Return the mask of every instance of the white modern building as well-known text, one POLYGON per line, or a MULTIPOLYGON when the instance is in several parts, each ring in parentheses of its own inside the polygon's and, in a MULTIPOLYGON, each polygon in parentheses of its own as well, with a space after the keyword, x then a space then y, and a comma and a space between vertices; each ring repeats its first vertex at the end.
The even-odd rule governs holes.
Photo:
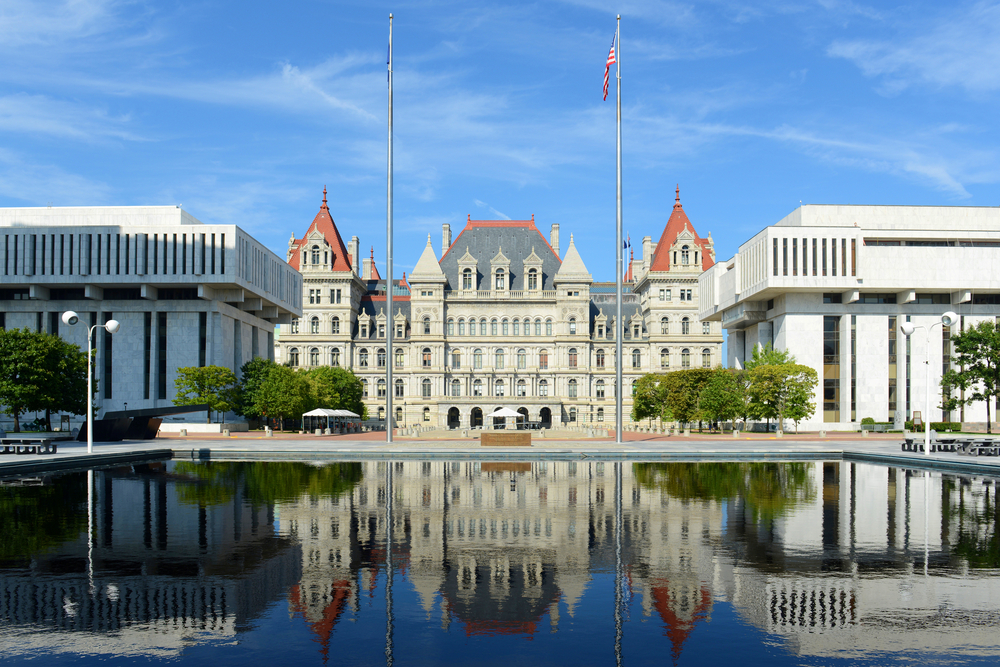
POLYGON ((951 362, 950 336, 983 320, 995 321, 1000 312, 1000 207, 851 206, 806 205, 744 242, 736 255, 709 268, 700 278, 700 319, 720 323, 727 332, 728 366, 740 368, 756 346, 768 343, 795 356, 797 362, 817 369, 816 413, 802 428, 850 428, 866 416, 900 425, 916 411, 923 413, 926 399, 925 362, 929 361, 931 396, 930 421, 986 422, 986 405, 978 404, 944 414, 940 408, 940 378, 951 362), (941 315, 948 310, 959 314, 958 326, 942 327, 941 315), (908 341, 899 328, 907 321, 918 328, 908 341))
POLYGON ((236 225, 204 224, 177 206, 124 207, 0 208, 0 328, 22 328, 56 334, 86 350, 88 328, 115 318, 122 326, 114 336, 98 327, 94 340, 99 415, 111 410, 171 407, 177 367, 216 365, 238 371, 244 363, 257 356, 273 358, 275 325, 301 314, 302 276, 236 225), (69 309, 80 314, 81 323, 71 328, 62 323, 59 316, 69 309))

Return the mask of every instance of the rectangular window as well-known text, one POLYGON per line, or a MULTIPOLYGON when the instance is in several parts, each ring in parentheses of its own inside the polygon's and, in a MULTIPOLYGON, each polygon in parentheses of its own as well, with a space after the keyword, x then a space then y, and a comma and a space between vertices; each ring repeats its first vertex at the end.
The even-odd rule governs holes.
POLYGON ((97 269, 96 274, 101 276, 102 254, 102 235, 97 233, 97 248, 96 257, 97 269))
POLYGON ((857 323, 856 315, 852 315, 851 318, 851 422, 857 421, 857 411, 856 407, 857 399, 857 323))
POLYGON ((846 277, 847 273, 847 252, 846 239, 841 239, 841 275, 846 277))
POLYGON ((151 347, 152 343, 152 313, 146 311, 143 315, 144 319, 143 336, 143 397, 148 400, 150 397, 151 347))
POLYGON ((857 252, 856 239, 851 239, 851 275, 852 277, 856 276, 856 256, 857 252))
MULTIPOLYGON (((102 328, 101 333, 103 340, 103 376, 101 380, 101 385, 104 399, 113 399, 113 340, 114 336, 102 328)), ((102 321, 106 322, 112 319, 112 313, 106 312, 102 314, 102 321)))
POLYGON ((220 273, 225 274, 226 270, 225 262, 226 252, 226 246, 225 235, 224 233, 220 235, 220 247, 219 251, 220 255, 220 273))
POLYGON ((214 233, 210 235, 210 240, 211 246, 210 250, 211 264, 211 274, 215 275, 216 269, 216 242, 215 235, 214 233))
POLYGON ((127 234, 125 236, 125 274, 130 276, 131 254, 131 235, 127 234))
POLYGON ((46 235, 42 233, 41 238, 41 258, 40 275, 45 275, 46 269, 46 235))
POLYGON ((797 277, 798 273, 798 239, 793 237, 792 242, 792 275, 797 277))
POLYGON ((207 313, 201 312, 199 315, 199 367, 206 367, 207 347, 207 313))
POLYGON ((840 316, 824 316, 823 353, 823 395, 824 423, 840 422, 840 316))
POLYGON ((889 421, 894 421, 897 408, 897 318, 889 315, 888 320, 888 403, 887 408, 889 421))
POLYGON ((812 276, 817 276, 817 239, 813 238, 812 241, 812 276))
POLYGON ((837 276, 837 246, 836 239, 831 239, 830 248, 831 246, 831 276, 837 276))
POLYGON ((822 263, 822 276, 827 276, 827 239, 823 238, 821 241, 822 263))
POLYGON ((782 239, 782 275, 787 277, 788 273, 788 243, 787 238, 782 239))
POLYGON ((164 401, 167 397, 167 314, 162 312, 157 314, 157 398, 164 401))
POLYGON ((773 238, 773 276, 778 276, 778 240, 773 238))
POLYGON ((203 275, 205 273, 206 259, 206 234, 200 234, 200 263, 199 265, 200 271, 203 275))

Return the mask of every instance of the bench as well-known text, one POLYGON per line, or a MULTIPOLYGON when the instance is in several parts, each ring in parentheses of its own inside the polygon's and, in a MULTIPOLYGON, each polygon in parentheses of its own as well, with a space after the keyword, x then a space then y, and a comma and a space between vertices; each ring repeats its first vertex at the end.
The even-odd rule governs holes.
POLYGON ((50 440, 26 440, 11 438, 4 438, 0 440, 0 455, 7 454, 23 455, 32 454, 40 455, 57 453, 57 443, 50 440))

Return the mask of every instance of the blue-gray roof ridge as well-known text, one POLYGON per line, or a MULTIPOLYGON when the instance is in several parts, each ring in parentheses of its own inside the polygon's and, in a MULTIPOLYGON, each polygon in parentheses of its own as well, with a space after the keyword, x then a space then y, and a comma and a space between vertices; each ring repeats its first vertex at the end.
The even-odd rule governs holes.
POLYGON ((477 283, 480 289, 490 289, 490 263, 500 250, 510 262, 509 290, 526 290, 523 262, 534 252, 542 261, 542 290, 554 289, 552 281, 561 264, 561 260, 535 225, 533 220, 523 221, 470 221, 443 255, 439 264, 446 277, 448 289, 457 289, 460 284, 458 261, 468 251, 477 261, 477 283))

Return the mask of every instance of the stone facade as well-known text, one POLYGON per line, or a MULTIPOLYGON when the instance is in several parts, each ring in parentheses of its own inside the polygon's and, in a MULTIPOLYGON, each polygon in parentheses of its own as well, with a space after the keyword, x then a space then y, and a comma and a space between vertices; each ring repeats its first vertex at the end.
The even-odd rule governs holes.
POLYGON ((1000 210, 994 207, 804 206, 745 242, 731 260, 714 265, 700 277, 700 318, 720 324, 728 331, 728 366, 739 367, 751 356, 755 346, 771 343, 775 349, 790 351, 798 362, 818 370, 814 417, 799 424, 804 428, 854 429, 863 417, 892 422, 899 428, 918 411, 926 418, 925 361, 930 360, 931 421, 986 422, 986 406, 981 403, 943 414, 940 408, 940 380, 952 354, 950 336, 982 321, 995 321, 1000 314, 1000 276, 992 269, 1000 260, 1000 210), (958 326, 942 327, 941 315, 948 310, 959 314, 958 326), (909 342, 899 329, 907 321, 918 327, 909 342))
POLYGON ((205 225, 176 206, 149 207, 24 208, 0 209, 0 327, 56 333, 86 351, 88 327, 116 318, 122 326, 114 336, 98 327, 93 338, 99 414, 113 410, 170 407, 175 394, 174 381, 179 367, 217 365, 239 372, 240 365, 257 356, 273 357, 274 325, 301 313, 302 288, 301 275, 235 225, 205 225), (59 318, 67 310, 77 311, 82 322, 67 327, 59 318))
MULTIPOLYGON (((577 251, 572 234, 561 258, 558 224, 546 239, 532 220, 468 221, 453 243, 450 225, 444 225, 440 260, 429 239, 410 276, 393 281, 393 353, 385 354, 387 281, 377 273, 373 250, 361 263, 357 235, 346 245, 332 219, 324 192, 322 207, 302 238, 289 240, 288 262, 303 274, 303 317, 281 327, 275 358, 298 367, 336 364, 351 369, 364 382, 369 416, 385 419, 386 363, 393 363, 393 406, 396 425, 466 428, 482 425, 483 417, 499 407, 511 407, 544 426, 563 424, 613 425, 615 420, 615 283, 594 281, 577 251)), ((699 237, 682 209, 679 196, 658 243, 643 239, 643 258, 630 260, 623 293, 623 379, 628 388, 645 373, 721 364, 720 325, 698 320, 698 275, 715 262, 712 240, 699 237)), ((631 390, 624 399, 625 421, 631 410, 631 390)))

